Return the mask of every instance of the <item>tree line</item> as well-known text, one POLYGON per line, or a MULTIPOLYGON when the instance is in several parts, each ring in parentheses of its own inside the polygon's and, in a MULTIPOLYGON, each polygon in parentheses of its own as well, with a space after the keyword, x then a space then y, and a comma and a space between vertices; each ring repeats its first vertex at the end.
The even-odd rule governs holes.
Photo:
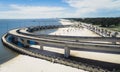
POLYGON ((95 25, 98 25, 102 27, 110 27, 119 26, 120 24, 120 17, 115 17, 111 18, 65 18, 67 19, 80 22, 83 22, 95 25))

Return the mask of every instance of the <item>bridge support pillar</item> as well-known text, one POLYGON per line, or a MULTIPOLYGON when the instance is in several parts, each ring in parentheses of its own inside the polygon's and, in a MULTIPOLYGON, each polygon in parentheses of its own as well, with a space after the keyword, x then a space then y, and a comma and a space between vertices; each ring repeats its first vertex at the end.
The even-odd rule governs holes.
POLYGON ((12 41, 13 43, 17 44, 18 42, 18 38, 13 36, 12 41))
POLYGON ((64 48, 64 57, 68 58, 70 55, 70 50, 66 45, 64 48))
POLYGON ((43 50, 43 44, 40 44, 40 50, 43 50))
POLYGON ((43 43, 39 42, 38 43, 40 46, 40 50, 43 50, 43 43))
POLYGON ((29 47, 28 40, 24 39, 24 43, 23 41, 24 47, 28 48, 29 47))

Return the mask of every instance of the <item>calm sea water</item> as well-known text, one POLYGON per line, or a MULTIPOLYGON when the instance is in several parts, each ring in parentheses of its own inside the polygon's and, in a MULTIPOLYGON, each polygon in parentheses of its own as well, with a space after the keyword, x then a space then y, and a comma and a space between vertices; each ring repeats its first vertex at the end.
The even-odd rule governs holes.
MULTIPOLYGON (((40 26, 45 25, 59 25, 62 23, 59 23, 59 19, 0 19, 0 38, 6 33, 10 30, 12 29, 24 27, 35 26, 42 25, 40 26)), ((8 48, 7 48, 4 46, 3 45, 0 39, 0 64, 1 64, 17 56, 18 54, 17 53, 13 51, 8 48)))

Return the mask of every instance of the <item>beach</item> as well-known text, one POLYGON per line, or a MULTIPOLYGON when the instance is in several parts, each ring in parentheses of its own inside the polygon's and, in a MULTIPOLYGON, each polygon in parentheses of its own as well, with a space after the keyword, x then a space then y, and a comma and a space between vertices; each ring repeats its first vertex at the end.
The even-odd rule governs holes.
MULTIPOLYGON (((74 68, 67 66, 55 63, 54 63, 44 60, 32 57, 24 55, 18 55, 18 56, 1 65, 0 66, 0 72, 88 72, 80 69, 74 68)), ((104 61, 108 61, 111 62, 116 63, 116 62, 120 64, 119 57, 120 59, 120 55, 119 54, 115 54, 99 53, 95 52, 81 51, 73 51, 72 49, 71 54, 73 56, 80 57, 90 59, 95 59, 104 61)), ((98 36, 96 37, 100 36, 92 32, 87 29, 83 28, 83 29, 68 27, 70 28, 64 28, 56 29, 58 30, 50 33, 52 36, 52 34, 55 35, 62 35, 77 36, 90 36, 94 37, 98 36)), ((44 47, 44 50, 52 51, 57 52, 61 54, 65 53, 64 52, 64 50, 62 49, 57 48, 53 47, 49 48, 51 47, 44 47)), ((70 21, 67 21, 62 20, 60 21, 63 25, 72 24, 70 21)), ((34 46, 32 47, 39 48, 39 46, 38 46, 34 46)), ((46 33, 48 32, 44 32, 42 33, 46 33)))
POLYGON ((72 71, 77 72, 88 72, 86 71, 85 71, 78 69, 67 66, 62 65, 60 64, 54 63, 40 59, 27 56, 23 55, 20 55, 18 56, 10 61, 9 61, 6 63, 2 65, 1 64, 0 72, 74 72, 72 71))

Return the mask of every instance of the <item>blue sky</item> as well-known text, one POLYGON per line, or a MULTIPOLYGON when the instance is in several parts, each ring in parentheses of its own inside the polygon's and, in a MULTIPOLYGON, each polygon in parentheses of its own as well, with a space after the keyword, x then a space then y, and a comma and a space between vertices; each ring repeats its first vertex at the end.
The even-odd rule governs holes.
POLYGON ((27 18, 54 18, 58 17, 56 18, 74 17, 120 17, 120 0, 0 0, 0 19, 13 19, 17 18, 19 19, 24 18, 22 19, 27 18))
POLYGON ((0 3, 3 4, 7 5, 12 4, 26 5, 32 5, 37 6, 35 5, 39 6, 37 5, 42 6, 66 6, 66 2, 65 4, 64 0, 0 0, 0 3))

